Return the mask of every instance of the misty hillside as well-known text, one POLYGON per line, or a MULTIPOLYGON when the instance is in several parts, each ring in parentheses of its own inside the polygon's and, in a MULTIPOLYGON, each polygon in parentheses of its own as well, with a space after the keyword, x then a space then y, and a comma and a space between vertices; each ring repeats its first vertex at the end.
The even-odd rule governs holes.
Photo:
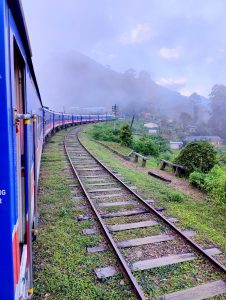
MULTIPOLYGON (((77 52, 73 52, 70 56, 65 57, 60 57, 55 60, 55 69, 51 68, 46 75, 51 79, 54 74, 58 75, 52 81, 48 79, 49 85, 56 103, 60 103, 56 109, 62 109, 62 105, 69 108, 76 106, 103 106, 109 109, 112 105, 116 103, 120 106, 120 110, 131 113, 145 111, 151 112, 155 114, 166 115, 171 118, 178 118, 181 111, 192 114, 192 106, 189 97, 182 96, 177 92, 156 84, 150 77, 148 73, 144 71, 136 75, 134 70, 130 69, 124 73, 120 73, 112 70, 108 67, 101 65, 88 57, 77 52), (59 93, 56 89, 56 80, 63 89, 59 93), (61 95, 65 95, 63 100, 61 95)), ((202 105, 205 109, 205 97, 202 105)))

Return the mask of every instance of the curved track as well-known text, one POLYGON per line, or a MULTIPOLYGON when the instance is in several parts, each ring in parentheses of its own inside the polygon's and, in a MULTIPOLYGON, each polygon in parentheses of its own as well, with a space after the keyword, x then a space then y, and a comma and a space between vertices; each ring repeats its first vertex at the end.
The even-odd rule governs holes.
MULTIPOLYGON (((121 270, 129 280, 136 294, 138 299, 146 299, 144 291, 141 285, 139 285, 134 273, 188 261, 194 261, 198 258, 203 261, 203 267, 207 263, 217 275, 219 280, 212 281, 206 280, 202 284, 173 293, 164 295, 158 299, 168 299, 172 300, 181 299, 205 299, 219 295, 224 298, 216 298, 223 299, 226 297, 226 282, 223 280, 226 273, 225 267, 216 260, 212 255, 220 254, 217 248, 203 249, 196 243, 191 238, 195 233, 191 231, 182 231, 174 224, 178 221, 174 218, 167 219, 164 215, 155 209, 150 204, 151 200, 147 201, 143 199, 117 175, 114 173, 95 157, 83 146, 78 136, 79 128, 76 128, 69 131, 64 141, 64 145, 67 156, 74 174, 78 180, 82 190, 90 205, 107 240, 108 244, 113 250, 121 267, 121 270), (137 247, 145 247, 145 256, 152 258, 133 261, 137 256, 137 247), (133 237, 125 240, 118 241, 117 234, 125 231, 133 237), (138 229, 138 234, 140 229, 145 230, 142 237, 134 236, 133 231, 138 229), (154 228, 159 228, 160 234, 151 235, 147 232, 154 228), (174 247, 171 247, 171 241, 174 241, 174 247), (128 254, 123 254, 126 248, 128 254), (165 251, 167 255, 162 255, 165 251)), ((109 268, 101 268, 96 271, 97 276, 102 277, 113 276, 117 271, 114 267, 110 266, 109 268)), ((106 248, 101 245, 92 251, 104 251, 106 248)), ((200 268, 200 264, 196 266, 200 268)))

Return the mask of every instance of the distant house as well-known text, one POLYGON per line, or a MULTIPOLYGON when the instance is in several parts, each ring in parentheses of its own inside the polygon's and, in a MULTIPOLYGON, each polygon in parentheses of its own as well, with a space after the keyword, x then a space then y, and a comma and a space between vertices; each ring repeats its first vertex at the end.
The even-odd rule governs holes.
POLYGON ((195 125, 188 125, 186 128, 186 130, 190 133, 195 133, 197 129, 197 126, 195 125))
POLYGON ((159 128, 158 124, 154 123, 145 123, 147 124, 143 124, 145 125, 143 126, 147 128, 149 133, 152 134, 160 133, 159 132, 159 128))
POLYGON ((140 115, 141 117, 146 118, 150 118, 151 117, 151 113, 145 112, 141 112, 140 115))
POLYGON ((181 141, 170 141, 170 149, 181 149, 183 146, 183 142, 181 141))
POLYGON ((185 139, 186 142, 199 141, 206 141, 210 143, 216 147, 220 147, 223 143, 223 139, 218 136, 187 136, 185 139))

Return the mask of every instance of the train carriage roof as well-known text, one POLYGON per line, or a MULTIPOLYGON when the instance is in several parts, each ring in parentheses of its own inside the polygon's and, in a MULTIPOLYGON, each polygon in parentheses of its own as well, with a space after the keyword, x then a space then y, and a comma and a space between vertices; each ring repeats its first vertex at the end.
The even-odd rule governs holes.
POLYGON ((8 4, 13 16, 23 44, 25 51, 27 60, 29 67, 30 72, 36 88, 41 104, 42 105, 41 95, 39 89, 33 66, 32 59, 32 54, 28 33, 27 28, 23 11, 22 5, 20 0, 7 0, 8 4))

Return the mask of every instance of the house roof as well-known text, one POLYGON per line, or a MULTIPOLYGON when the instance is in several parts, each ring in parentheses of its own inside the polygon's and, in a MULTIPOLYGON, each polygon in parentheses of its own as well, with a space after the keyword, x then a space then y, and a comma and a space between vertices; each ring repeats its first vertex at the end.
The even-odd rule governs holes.
POLYGON ((222 138, 218 136, 188 136, 184 139, 187 141, 199 141, 203 140, 215 142, 221 142, 222 140, 222 138))
POLYGON ((143 124, 145 125, 143 126, 150 129, 154 129, 159 127, 158 124, 150 122, 150 123, 143 124))
POLYGON ((181 141, 170 141, 170 144, 176 144, 180 145, 184 143, 181 141))

